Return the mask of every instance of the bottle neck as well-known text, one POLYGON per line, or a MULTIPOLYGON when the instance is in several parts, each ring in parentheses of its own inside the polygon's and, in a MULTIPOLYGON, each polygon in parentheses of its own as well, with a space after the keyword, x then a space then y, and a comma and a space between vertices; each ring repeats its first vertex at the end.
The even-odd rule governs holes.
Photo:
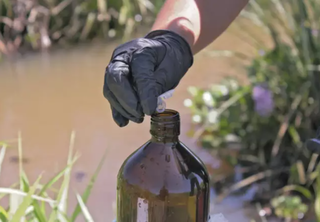
POLYGON ((179 142, 180 128, 180 117, 178 112, 173 110, 166 110, 162 113, 157 113, 151 116, 151 126, 150 133, 152 136, 151 142, 167 143, 179 142))
POLYGON ((152 136, 151 138, 151 142, 160 143, 175 143, 179 141, 179 137, 178 136, 174 137, 162 137, 152 136))

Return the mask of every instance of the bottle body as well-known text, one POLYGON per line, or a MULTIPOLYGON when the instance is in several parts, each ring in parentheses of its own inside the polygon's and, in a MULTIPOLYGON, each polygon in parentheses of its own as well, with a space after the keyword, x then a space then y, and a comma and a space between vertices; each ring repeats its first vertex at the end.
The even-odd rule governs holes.
POLYGON ((199 158, 188 148, 176 138, 154 137, 129 156, 123 164, 118 174, 117 195, 117 222, 207 222, 209 213, 209 177, 206 168, 199 158))

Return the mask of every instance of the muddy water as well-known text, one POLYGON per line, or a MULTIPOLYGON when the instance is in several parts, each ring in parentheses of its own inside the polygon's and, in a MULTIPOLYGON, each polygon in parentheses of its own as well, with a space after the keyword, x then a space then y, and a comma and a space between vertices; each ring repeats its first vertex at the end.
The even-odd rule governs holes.
MULTIPOLYGON (((72 130, 76 131, 75 148, 81 155, 74 168, 71 187, 71 192, 82 191, 93 173, 104 151, 108 150, 108 156, 95 185, 88 203, 88 207, 96 221, 111 221, 114 217, 114 211, 112 205, 116 196, 116 176, 119 168, 125 158, 149 138, 149 117, 141 124, 130 124, 124 128, 120 128, 112 121, 109 105, 102 95, 102 88, 105 68, 113 50, 117 43, 108 44, 104 43, 93 43, 91 44, 70 49, 56 50, 48 54, 29 55, 16 61, 7 62, 0 64, 0 140, 17 139, 18 132, 21 131, 24 160, 24 166, 31 181, 35 180, 38 175, 44 171, 43 182, 65 166, 67 156, 70 137, 72 130)), ((198 150, 186 133, 191 123, 188 109, 183 106, 183 100, 188 97, 187 87, 192 85, 199 86, 206 86, 210 83, 216 82, 223 77, 224 73, 239 74, 236 69, 226 60, 213 58, 204 51, 196 56, 194 65, 176 90, 174 97, 168 101, 168 107, 180 111, 182 118, 182 133, 181 138, 188 146, 198 150)), ((17 151, 15 146, 8 151, 0 180, 0 186, 7 186, 17 181, 18 176, 17 151)), ((239 51, 248 50, 248 45, 231 33, 226 32, 214 44, 207 49, 231 49, 239 51)), ((76 204, 72 194, 70 200, 72 205, 76 204)))

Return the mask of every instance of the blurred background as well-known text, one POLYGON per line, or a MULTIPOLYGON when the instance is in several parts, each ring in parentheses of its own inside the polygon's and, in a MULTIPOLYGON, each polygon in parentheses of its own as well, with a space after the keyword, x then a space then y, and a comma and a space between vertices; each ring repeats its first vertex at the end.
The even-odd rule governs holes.
MULTIPOLYGON (((9 221, 13 218, 18 219, 28 212, 24 221, 112 221, 115 217, 116 183, 117 172, 125 158, 149 139, 149 117, 141 124, 130 124, 124 128, 119 128, 112 120, 109 105, 103 96, 102 89, 105 69, 116 46, 130 39, 143 36, 148 32, 164 0, 0 0, 0 199, 0 221, 9 221)), ((167 107, 180 111, 182 122, 181 140, 194 150, 205 163, 210 173, 212 186, 211 213, 223 213, 230 222, 237 221, 320 221, 320 168, 318 155, 307 149, 305 143, 311 138, 315 138, 309 143, 317 144, 317 128, 320 123, 319 104, 320 98, 320 43, 319 23, 320 19, 320 2, 316 0, 251 0, 247 7, 225 33, 212 44, 195 56, 194 64, 175 91, 174 96, 167 101, 167 107)))

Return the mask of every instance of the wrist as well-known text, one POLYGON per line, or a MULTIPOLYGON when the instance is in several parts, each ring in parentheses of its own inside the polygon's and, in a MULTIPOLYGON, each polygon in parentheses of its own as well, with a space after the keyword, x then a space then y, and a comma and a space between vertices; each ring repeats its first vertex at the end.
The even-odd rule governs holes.
POLYGON ((195 35, 193 31, 192 30, 192 25, 189 20, 188 20, 185 18, 176 18, 176 19, 167 24, 162 27, 154 26, 151 31, 155 31, 160 29, 165 30, 171 31, 177 34, 185 40, 189 46, 192 52, 195 40, 195 35))
POLYGON ((171 44, 171 46, 172 46, 180 51, 183 56, 184 54, 185 61, 188 67, 188 68, 192 66, 193 62, 193 53, 189 43, 188 42, 185 38, 176 32, 173 31, 168 29, 160 29, 149 32, 145 37, 145 38, 154 39, 160 41, 164 41, 171 44))

